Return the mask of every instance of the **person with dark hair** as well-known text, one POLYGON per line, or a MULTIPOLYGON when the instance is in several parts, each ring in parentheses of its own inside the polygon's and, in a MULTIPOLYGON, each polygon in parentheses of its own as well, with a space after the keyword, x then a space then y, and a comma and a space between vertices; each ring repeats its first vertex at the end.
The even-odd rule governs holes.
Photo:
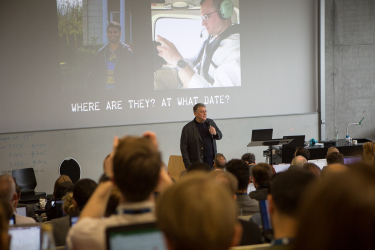
POLYGON ((274 239, 272 243, 273 246, 286 245, 290 245, 297 233, 298 217, 299 208, 303 197, 307 188, 316 178, 313 174, 305 170, 290 170, 274 175, 269 182, 269 194, 267 198, 269 205, 269 210, 274 233, 274 239))
POLYGON ((64 217, 62 198, 68 193, 73 191, 74 185, 71 181, 67 181, 60 184, 55 191, 55 197, 47 201, 45 208, 46 213, 47 217, 47 220, 51 220, 57 218, 64 217))
MULTIPOLYGON (((97 186, 96 182, 90 179, 82 179, 77 181, 74 185, 73 192, 73 204, 74 208, 79 212, 74 215, 78 216, 78 214, 83 208, 93 193, 97 186)), ((70 216, 66 216, 50 220, 53 227, 53 232, 56 246, 64 246, 66 243, 66 237, 70 227, 70 216)), ((65 200, 65 195, 64 198, 65 200)))
POLYGON ((231 173, 237 178, 238 182, 237 198, 236 200, 239 210, 237 215, 242 216, 252 215, 259 211, 259 205, 257 201, 249 197, 247 193, 247 189, 250 182, 250 176, 248 164, 245 161, 237 159, 231 159, 226 165, 226 171, 231 173))
POLYGON ((335 152, 339 153, 339 151, 336 147, 332 146, 329 148, 328 148, 327 152, 327 156, 332 153, 335 152))
POLYGON ((257 200, 265 200, 267 199, 268 189, 268 182, 271 177, 273 174, 272 169, 270 165, 266 163, 259 163, 253 167, 251 171, 252 180, 255 188, 256 188, 256 190, 249 193, 250 198, 257 200))
POLYGON ((204 171, 208 172, 212 170, 212 169, 207 163, 201 162, 196 162, 192 164, 187 170, 187 172, 198 171, 204 171))
POLYGON ((157 201, 156 211, 158 227, 163 231, 166 240, 166 244, 169 250, 182 250, 205 249, 226 250, 238 244, 241 238, 242 228, 237 219, 235 202, 233 201, 233 197, 229 190, 203 172, 195 172, 188 175, 179 181, 161 195, 157 201))
POLYGON ((134 73, 134 57, 133 52, 128 45, 125 44, 120 40, 121 36, 121 25, 112 21, 107 25, 107 35, 108 41, 98 52, 94 61, 90 72, 87 79, 86 87, 92 90, 101 91, 107 90, 112 91, 123 91, 132 88, 135 80, 134 73))
POLYGON ((321 171, 321 170, 316 164, 312 163, 305 163, 302 167, 302 169, 305 169, 309 171, 318 177, 320 177, 321 171))
POLYGON ((375 242, 374 238, 375 232, 375 171, 372 165, 368 165, 363 163, 357 163, 352 165, 347 171, 327 176, 321 179, 320 184, 313 187, 306 194, 301 207, 299 221, 299 225, 294 243, 293 249, 316 250, 348 250, 357 249, 366 250, 375 249, 375 242))
POLYGON ((3 199, 0 199, 0 249, 5 250, 9 250, 10 248, 10 242, 11 238, 8 234, 9 222, 13 214, 13 210, 9 202, 3 199))
POLYGON ((254 154, 252 153, 246 153, 242 155, 241 159, 247 163, 247 164, 251 165, 255 165, 256 163, 256 159, 254 154))
POLYGON ((215 170, 223 170, 221 171, 225 170, 226 159, 224 155, 220 153, 217 153, 214 160, 214 165, 213 165, 215 170))
MULTIPOLYGON (((15 205, 18 199, 18 196, 16 192, 16 187, 14 179, 9 175, 5 174, 4 175, 0 175, 0 199, 2 199, 9 203, 9 204, 13 210, 13 214, 15 210, 15 208, 14 203, 15 205)), ((16 214, 15 213, 16 224, 23 224, 36 223, 36 221, 32 218, 16 214)))
POLYGON ((193 108, 195 119, 184 126, 182 130, 180 142, 180 149, 184 164, 187 170, 193 162, 204 162, 208 164, 212 169, 215 156, 217 153, 216 140, 222 139, 222 134, 220 130, 217 126, 215 122, 207 117, 207 113, 206 106, 201 103, 197 103, 193 108))
POLYGON ((330 166, 328 165, 336 163, 340 164, 344 164, 344 155, 342 153, 334 152, 326 156, 327 166, 330 166))
POLYGON ((63 194, 62 196, 60 195, 62 197, 56 197, 56 192, 60 185, 65 182, 69 182, 73 183, 72 182, 69 176, 65 175, 61 175, 55 182, 54 186, 54 190, 52 196, 52 198, 62 198, 63 194))
POLYGON ((157 189, 161 192, 168 186, 173 184, 165 169, 162 166, 161 155, 158 149, 158 145, 155 134, 151 132, 146 132, 143 137, 134 137, 128 136, 119 140, 116 136, 113 145, 113 150, 110 156, 112 164, 106 173, 108 177, 100 183, 84 207, 80 215, 78 222, 70 230, 67 237, 66 249, 94 250, 105 249, 105 234, 106 228, 116 226, 140 223, 155 222, 153 191, 157 189), (117 208, 117 214, 111 216, 107 218, 103 218, 110 197, 115 184, 121 194, 121 202, 117 208))
POLYGON ((239 25, 233 24, 231 18, 234 12, 234 6, 231 0, 202 0, 200 10, 202 19, 202 23, 209 36, 202 46, 198 54, 188 59, 183 58, 179 51, 172 42, 160 36, 154 41, 161 43, 157 47, 159 54, 167 63, 176 67, 179 69, 178 74, 182 82, 184 88, 201 88, 241 86, 240 51, 240 34, 239 25))
POLYGON ((307 161, 310 159, 310 153, 308 149, 301 147, 297 147, 295 153, 295 157, 301 155, 299 156, 303 156, 307 161))
POLYGON ((366 142, 363 146, 363 161, 370 164, 375 164, 375 141, 369 141, 371 142, 366 142))

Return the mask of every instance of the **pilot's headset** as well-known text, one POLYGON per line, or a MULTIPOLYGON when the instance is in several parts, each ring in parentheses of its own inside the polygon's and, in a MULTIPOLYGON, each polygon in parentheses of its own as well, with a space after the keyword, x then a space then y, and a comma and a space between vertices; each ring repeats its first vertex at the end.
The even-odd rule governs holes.
POLYGON ((231 0, 224 0, 221 4, 219 9, 218 10, 219 17, 222 19, 228 19, 232 17, 234 9, 234 6, 231 0))

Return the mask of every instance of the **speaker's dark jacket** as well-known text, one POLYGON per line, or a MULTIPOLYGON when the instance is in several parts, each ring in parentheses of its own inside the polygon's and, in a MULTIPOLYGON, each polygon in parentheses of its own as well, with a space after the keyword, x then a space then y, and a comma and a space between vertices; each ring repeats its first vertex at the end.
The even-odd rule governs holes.
MULTIPOLYGON (((194 121, 193 119, 192 121, 186 124, 183 128, 181 135, 180 144, 180 148, 184 163, 187 170, 191 164, 195 162, 203 162, 203 155, 204 153, 202 140, 199 133, 194 121)), ((220 130, 212 119, 207 118, 205 122, 210 122, 212 126, 216 129, 216 135, 213 136, 213 142, 214 154, 216 155, 217 151, 216 140, 220 140, 222 138, 222 134, 220 130)))

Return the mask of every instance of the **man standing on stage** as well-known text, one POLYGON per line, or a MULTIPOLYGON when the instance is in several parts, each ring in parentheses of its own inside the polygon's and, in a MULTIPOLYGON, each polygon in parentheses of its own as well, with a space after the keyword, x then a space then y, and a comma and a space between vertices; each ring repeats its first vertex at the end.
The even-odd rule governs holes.
POLYGON ((117 91, 131 88, 134 80, 134 56, 132 51, 129 46, 120 40, 121 34, 121 25, 115 22, 110 22, 107 28, 107 34, 108 42, 99 50, 93 63, 92 69, 88 76, 86 87, 92 90, 102 90, 117 91))
POLYGON ((207 118, 207 113, 206 106, 201 103, 197 103, 193 108, 195 119, 184 126, 181 136, 180 144, 180 148, 184 163, 187 170, 193 162, 204 162, 208 164, 213 168, 213 163, 216 153, 217 153, 216 140, 220 140, 222 137, 222 133, 213 120, 207 118))

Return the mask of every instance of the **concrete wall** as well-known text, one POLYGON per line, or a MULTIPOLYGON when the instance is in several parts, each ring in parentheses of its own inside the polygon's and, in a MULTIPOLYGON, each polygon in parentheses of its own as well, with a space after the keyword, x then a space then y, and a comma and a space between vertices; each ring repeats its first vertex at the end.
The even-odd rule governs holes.
POLYGON ((325 5, 326 11, 325 20, 326 76, 326 132, 329 138, 332 138, 334 134, 334 125, 337 124, 339 131, 339 138, 344 138, 346 134, 346 127, 348 123, 355 122, 359 122, 364 116, 363 126, 354 126, 349 128, 349 135, 354 138, 368 137, 369 138, 375 138, 375 128, 373 125, 375 121, 375 111, 374 107, 375 101, 375 46, 374 42, 375 36, 375 0, 326 0, 325 5))

